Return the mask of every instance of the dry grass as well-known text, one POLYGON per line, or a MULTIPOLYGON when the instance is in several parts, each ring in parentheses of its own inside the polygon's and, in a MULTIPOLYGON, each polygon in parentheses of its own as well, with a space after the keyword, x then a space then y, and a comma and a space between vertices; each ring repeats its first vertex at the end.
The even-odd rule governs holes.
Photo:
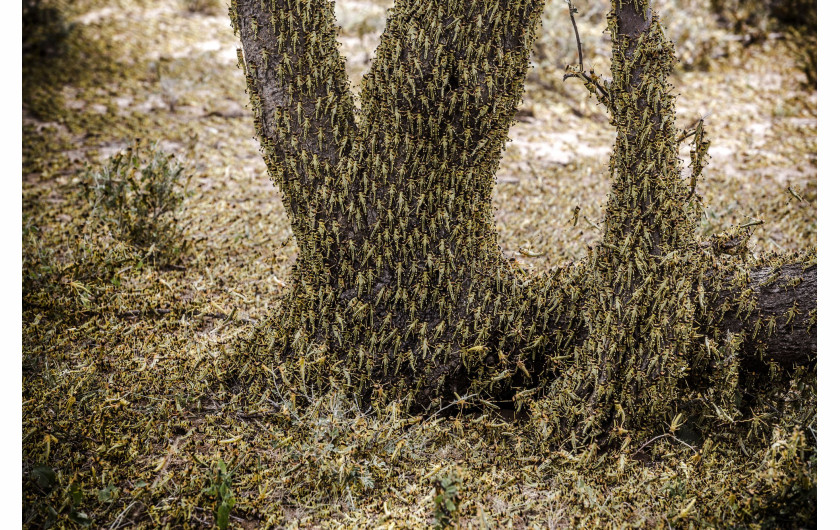
MULTIPOLYGON (((242 73, 235 66, 236 43, 223 9, 187 11, 178 0, 84 1, 57 4, 70 29, 62 56, 24 65, 23 282, 23 461, 25 526, 88 524, 103 528, 211 525, 218 516, 223 482, 233 494, 232 527, 431 526, 442 484, 457 484, 460 524, 465 527, 738 526, 808 524, 816 485, 815 422, 806 416, 816 401, 811 388, 793 388, 778 418, 758 418, 750 452, 722 440, 692 440, 697 452, 664 437, 634 455, 641 443, 605 454, 550 452, 534 445, 520 423, 456 408, 426 419, 411 417, 394 405, 362 411, 350 396, 310 396, 316 404, 305 409, 274 387, 248 392, 226 384, 236 371, 223 354, 228 344, 277 306, 296 253, 287 217, 268 178, 255 141, 242 73), (178 158, 192 177, 181 220, 186 249, 173 263, 160 263, 148 251, 126 244, 94 219, 93 210, 83 191, 86 165, 97 167, 141 137, 178 158), (231 477, 218 474, 218 462, 225 462, 231 477)), ((816 93, 806 88, 794 54, 778 39, 747 47, 716 25, 702 3, 678 2, 663 13, 685 65, 673 78, 681 123, 706 114, 712 161, 698 190, 706 205, 705 234, 748 219, 761 219, 752 244, 753 252, 816 246, 816 93)), ((608 187, 605 170, 613 136, 603 112, 573 80, 562 83, 563 66, 576 59, 564 2, 553 1, 546 12, 544 32, 520 115, 500 170, 494 199, 502 248, 530 269, 542 270, 580 258, 596 239, 608 187), (544 257, 525 257, 517 249, 530 246, 544 257), (578 225, 570 223, 575 206, 581 207, 578 225)), ((338 11, 351 80, 357 87, 382 28, 387 2, 339 2, 338 11)), ((581 6, 580 24, 588 62, 606 73, 603 0, 581 6)))

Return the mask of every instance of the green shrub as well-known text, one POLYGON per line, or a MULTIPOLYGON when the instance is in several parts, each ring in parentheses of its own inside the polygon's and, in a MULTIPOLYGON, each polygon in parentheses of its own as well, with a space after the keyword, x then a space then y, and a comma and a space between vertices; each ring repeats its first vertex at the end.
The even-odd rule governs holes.
POLYGON ((435 482, 434 510, 436 526, 438 528, 450 528, 457 522, 459 515, 459 506, 461 498, 460 491, 462 484, 462 478, 457 474, 452 474, 439 477, 435 482))
POLYGON ((89 171, 85 179, 94 216, 103 222, 114 236, 153 256, 158 260, 167 262, 179 256, 185 248, 181 220, 188 181, 183 166, 172 157, 154 148, 145 148, 138 144, 111 157, 101 169, 89 171))
POLYGON ((203 493, 215 499, 217 503, 214 512, 216 524, 221 530, 225 530, 229 525, 230 512, 235 504, 235 499, 232 490, 232 478, 233 470, 228 470, 227 465, 224 461, 220 459, 211 471, 209 479, 209 484, 203 491, 203 493))

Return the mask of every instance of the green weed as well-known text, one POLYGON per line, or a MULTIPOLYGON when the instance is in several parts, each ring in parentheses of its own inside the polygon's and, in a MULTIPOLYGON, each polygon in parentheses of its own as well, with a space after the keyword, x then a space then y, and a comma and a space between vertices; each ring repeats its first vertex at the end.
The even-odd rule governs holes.
POLYGON ((139 143, 126 151, 116 154, 100 169, 89 170, 84 180, 88 188, 87 193, 94 215, 118 238, 155 256, 158 261, 168 262, 177 258, 185 249, 182 224, 183 206, 189 178, 182 165, 171 156, 155 148, 145 148, 139 143))
POLYGON ((235 504, 235 499, 232 489, 232 477, 234 470, 228 470, 227 465, 224 460, 219 459, 211 472, 211 475, 209 480, 210 484, 202 490, 203 493, 215 499, 217 503, 214 513, 216 524, 220 529, 225 530, 229 525, 230 512, 235 504))
POLYGON ((460 490, 462 486, 462 480, 459 474, 455 473, 440 476, 435 482, 434 513, 436 528, 450 528, 458 521, 459 515, 459 507, 461 499, 460 490))

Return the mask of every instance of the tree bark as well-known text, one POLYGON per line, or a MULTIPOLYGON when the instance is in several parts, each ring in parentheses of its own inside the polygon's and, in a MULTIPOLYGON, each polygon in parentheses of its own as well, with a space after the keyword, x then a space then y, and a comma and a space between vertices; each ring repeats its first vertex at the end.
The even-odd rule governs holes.
MULTIPOLYGON (((791 258, 789 262, 779 265, 756 266, 736 274, 717 272, 694 295, 694 303, 703 310, 696 316, 694 326, 698 333, 716 340, 723 339, 728 334, 747 333, 741 354, 752 363, 776 363, 785 368, 815 365, 817 349, 816 318, 817 296, 817 265, 810 260, 791 258), (715 293, 715 289, 721 289, 714 299, 710 299, 709 292, 715 293), (728 287, 714 287, 716 282, 728 287)), ((560 327, 577 329, 569 346, 579 347, 588 339, 588 331, 582 323, 564 319, 560 327)))
MULTIPOLYGON (((447 5, 399 0, 393 9, 369 74, 364 78, 358 125, 352 123, 351 104, 337 47, 331 3, 324 1, 237 2, 231 4, 232 18, 242 40, 246 75, 266 163, 283 193, 301 251, 288 303, 255 340, 255 349, 269 349, 280 358, 319 359, 323 350, 336 359, 349 359, 340 375, 365 391, 386 391, 424 406, 465 390, 478 381, 503 387, 518 359, 497 360, 531 340, 535 329, 522 327, 524 285, 503 257, 497 243, 491 201, 495 171, 524 85, 530 48, 543 6, 539 0, 493 1, 447 5), (498 361, 485 367, 488 354, 498 361)), ((326 383, 326 373, 315 368, 301 378, 326 383)))
POLYGON ((817 347, 816 341, 817 267, 815 263, 795 262, 781 265, 754 268, 749 275, 746 303, 741 303, 735 291, 726 292, 714 303, 714 312, 717 316, 711 325, 707 322, 703 327, 703 332, 717 339, 726 334, 747 333, 743 347, 743 356, 752 361, 773 362, 787 368, 798 366, 815 366, 817 347))
POLYGON ((324 0, 233 0, 230 15, 243 43, 243 63, 265 161, 283 196, 301 251, 284 305, 240 349, 290 390, 303 395, 315 388, 340 388, 365 398, 400 399, 423 409, 468 393, 491 399, 529 403, 549 431, 597 439, 617 424, 652 425, 675 406, 693 380, 718 385, 714 372, 724 366, 735 374, 741 357, 790 365, 808 363, 815 349, 816 268, 788 263, 747 274, 740 258, 718 257, 705 251, 695 236, 699 209, 691 187, 681 180, 671 86, 667 83, 674 53, 648 3, 615 2, 608 18, 613 40, 613 79, 597 93, 618 132, 609 170, 613 183, 606 214, 604 238, 581 264, 534 278, 525 277, 504 259, 497 244, 491 204, 494 177, 528 70, 528 57, 542 9, 541 0, 493 0, 447 3, 396 1, 370 71, 365 77, 356 120, 338 47, 331 3, 324 0), (736 353, 728 350, 733 335, 740 337, 736 353))

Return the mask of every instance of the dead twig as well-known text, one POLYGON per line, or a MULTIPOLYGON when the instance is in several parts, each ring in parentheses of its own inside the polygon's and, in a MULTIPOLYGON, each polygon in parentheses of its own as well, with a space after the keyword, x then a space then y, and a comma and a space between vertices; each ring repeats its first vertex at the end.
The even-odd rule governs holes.
MULTIPOLYGON (((569 12, 575 35, 578 50, 579 62, 579 72, 573 72, 565 74, 563 78, 564 82, 568 77, 580 77, 593 86, 601 93, 607 103, 612 101, 610 93, 595 79, 587 75, 584 70, 582 46, 574 14, 578 9, 572 4, 570 0, 566 0, 569 7, 569 12)), ((608 106, 612 109, 611 102, 608 106)))
POLYGON ((632 454, 630 458, 634 457, 646 447, 655 441, 662 438, 667 437, 687 447, 692 450, 696 454, 698 453, 697 449, 689 444, 681 440, 672 434, 670 433, 665 433, 652 438, 643 444, 632 454))
POLYGON ((122 312, 117 315, 120 318, 132 318, 140 316, 147 312, 150 312, 160 316, 168 314, 173 311, 170 309, 161 309, 153 308, 155 309, 141 310, 131 310, 122 312))

